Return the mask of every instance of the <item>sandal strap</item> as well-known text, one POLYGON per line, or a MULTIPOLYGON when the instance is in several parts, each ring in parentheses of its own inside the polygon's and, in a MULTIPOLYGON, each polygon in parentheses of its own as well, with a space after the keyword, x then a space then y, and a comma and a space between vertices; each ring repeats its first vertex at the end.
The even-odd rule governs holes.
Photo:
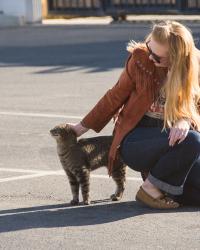
POLYGON ((160 199, 160 200, 165 198, 166 196, 167 195, 163 193, 161 194, 156 198, 155 198, 150 195, 144 190, 142 186, 140 188, 146 195, 150 197, 150 198, 155 200, 160 199))

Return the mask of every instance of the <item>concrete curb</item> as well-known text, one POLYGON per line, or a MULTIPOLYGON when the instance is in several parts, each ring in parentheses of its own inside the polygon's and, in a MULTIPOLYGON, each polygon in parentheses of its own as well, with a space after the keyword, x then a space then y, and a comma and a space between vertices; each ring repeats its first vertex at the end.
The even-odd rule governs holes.
POLYGON ((164 20, 171 20, 178 21, 182 23, 200 23, 200 15, 138 15, 132 16, 134 15, 129 15, 128 17, 127 15, 127 20, 123 21, 123 20, 116 21, 112 21, 112 23, 132 23, 130 24, 137 23, 135 24, 142 23, 146 24, 157 22, 164 20))
POLYGON ((182 23, 193 24, 200 24, 200 15, 127 15, 127 19, 126 20, 122 20, 114 21, 113 20, 110 16, 100 17, 86 17, 82 18, 78 17, 69 19, 62 19, 64 18, 56 19, 44 19, 42 22, 43 25, 109 25, 107 24, 116 25, 123 25, 144 24, 151 24, 159 21, 166 20, 173 20, 178 21, 182 23))
MULTIPOLYGON (((62 18, 58 19, 45 19, 40 23, 33 23, 31 24, 32 26, 43 25, 51 26, 52 25, 119 25, 123 26, 136 24, 138 25, 142 24, 143 25, 148 25, 163 20, 175 20, 185 24, 200 24, 200 15, 127 15, 127 19, 126 20, 122 20, 114 21, 113 20, 111 16, 96 17, 77 17, 66 19, 62 18)), ((24 17, 19 17, 2 14, 0 12, 0 27, 8 27, 30 25, 30 24, 26 23, 24 17)))

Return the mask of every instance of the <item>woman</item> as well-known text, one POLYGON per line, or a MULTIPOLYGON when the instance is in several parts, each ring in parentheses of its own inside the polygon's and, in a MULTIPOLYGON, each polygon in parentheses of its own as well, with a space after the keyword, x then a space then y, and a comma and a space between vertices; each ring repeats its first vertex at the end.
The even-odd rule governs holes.
POLYGON ((144 182, 140 188, 136 195, 136 199, 146 205, 155 208, 171 209, 179 207, 179 203, 175 201, 172 197, 182 199, 183 202, 197 203, 200 204, 200 157, 200 110, 199 106, 200 102, 199 70, 200 60, 199 52, 195 47, 192 35, 188 28, 178 22, 172 21, 166 21, 154 25, 151 32, 148 35, 144 43, 140 43, 130 42, 127 48, 130 53, 124 69, 117 82, 113 88, 109 89, 90 112, 83 118, 81 122, 74 126, 72 125, 78 136, 86 132, 91 128, 98 133, 110 120, 113 116, 115 122, 115 126, 113 132, 113 140, 109 154, 109 174, 111 175, 115 160, 120 153, 124 161, 129 167, 137 171, 143 172, 144 182))

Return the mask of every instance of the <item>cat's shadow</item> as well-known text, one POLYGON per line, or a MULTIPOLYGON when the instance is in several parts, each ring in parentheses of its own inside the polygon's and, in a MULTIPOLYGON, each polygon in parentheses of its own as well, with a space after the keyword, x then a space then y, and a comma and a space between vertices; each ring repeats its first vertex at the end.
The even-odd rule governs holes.
POLYGON ((101 224, 108 223, 129 218, 131 218, 145 214, 157 213, 161 213, 192 212, 199 211, 199 207, 189 207, 185 206, 178 209, 166 210, 159 210, 147 208, 142 206, 135 201, 128 201, 112 202, 108 199, 103 200, 98 200, 94 201, 88 206, 72 206, 68 204, 61 204, 49 205, 15 209, 5 210, 0 211, 0 218, 1 222, 0 227, 0 232, 7 232, 30 229, 37 228, 52 228, 56 227, 77 226, 96 225, 101 224))

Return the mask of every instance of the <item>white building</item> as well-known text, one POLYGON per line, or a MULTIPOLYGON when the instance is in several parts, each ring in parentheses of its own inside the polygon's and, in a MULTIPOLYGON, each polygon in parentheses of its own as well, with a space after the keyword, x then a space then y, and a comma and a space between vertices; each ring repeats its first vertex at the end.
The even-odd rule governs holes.
POLYGON ((42 0, 0 0, 0 26, 13 25, 21 25, 29 23, 34 23, 41 22, 42 20, 42 0))

